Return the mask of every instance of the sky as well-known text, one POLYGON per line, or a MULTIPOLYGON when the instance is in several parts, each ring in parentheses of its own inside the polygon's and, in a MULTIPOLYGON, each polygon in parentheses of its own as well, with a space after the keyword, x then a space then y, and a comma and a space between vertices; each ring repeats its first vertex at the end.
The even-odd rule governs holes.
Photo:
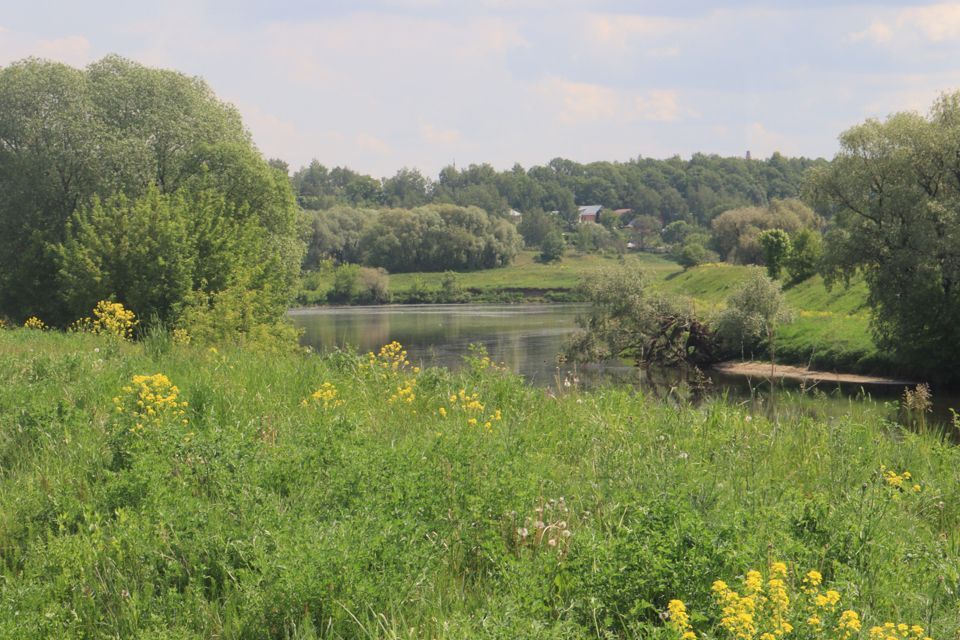
POLYGON ((444 166, 488 162, 501 169, 545 163, 557 156, 582 162, 708 153, 765 158, 775 151, 791 156, 830 157, 837 151, 837 135, 856 123, 906 110, 925 112, 941 92, 960 90, 960 4, 826 1, 748 3, 687 1, 549 0, 332 0, 328 1, 170 0, 151 2, 88 0, 0 0, 0 66, 33 55, 81 67, 109 53, 203 77, 221 98, 237 106, 263 155, 284 159, 295 169, 315 159, 328 166, 344 166, 379 177, 413 166, 433 177, 444 166))

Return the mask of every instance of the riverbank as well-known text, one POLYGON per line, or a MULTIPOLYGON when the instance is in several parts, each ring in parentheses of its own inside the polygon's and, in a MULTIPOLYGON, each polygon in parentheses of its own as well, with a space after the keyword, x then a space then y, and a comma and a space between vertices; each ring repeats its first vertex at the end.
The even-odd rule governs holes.
MULTIPOLYGON (((866 287, 862 281, 854 281, 849 289, 839 285, 828 291, 818 275, 805 281, 785 288, 785 297, 796 314, 792 323, 780 325, 777 337, 778 359, 786 363, 833 371, 878 375, 895 373, 898 367, 873 344, 869 328, 866 287)), ((587 254, 571 254, 558 263, 543 264, 536 261, 536 252, 526 251, 520 254, 514 264, 504 268, 456 274, 456 281, 472 302, 577 302, 575 287, 582 278, 594 277, 604 269, 618 265, 621 258, 587 254)), ((651 276, 655 285, 666 292, 691 298, 706 314, 720 310, 727 298, 747 276, 749 267, 725 264, 708 264, 686 270, 662 256, 642 253, 629 255, 622 259, 640 261, 651 276)), ((455 301, 430 299, 428 293, 441 291, 442 273, 409 273, 390 275, 390 287, 397 300, 448 302, 455 301)), ((322 300, 330 283, 318 274, 311 278, 315 288, 301 293, 301 304, 322 300)))
POLYGON ((741 362, 725 362, 714 365, 710 368, 726 375, 742 376, 778 380, 787 380, 797 382, 822 383, 899 387, 915 386, 918 382, 895 378, 820 371, 802 367, 779 364, 772 366, 767 362, 743 361, 741 362))
MULTIPOLYGON (((792 406, 785 393, 772 420, 759 405, 710 402, 698 407, 655 400, 625 388, 548 395, 476 357, 460 374, 443 369, 416 370, 393 348, 378 357, 279 355, 175 345, 160 333, 133 345, 96 336, 0 330, 0 555, 6 579, 0 581, 0 636, 5 637, 539 638, 652 637, 663 624, 661 614, 673 598, 685 601, 698 632, 719 637, 719 610, 712 604, 711 585, 718 579, 738 589, 747 570, 769 572, 772 561, 784 561, 791 590, 810 569, 823 575, 820 590, 837 589, 840 605, 820 615, 832 626, 841 609, 859 612, 865 639, 871 626, 888 621, 922 625, 935 640, 957 636, 960 625, 954 594, 960 586, 960 451, 935 436, 911 433, 886 420, 886 407, 858 401, 840 416, 824 412, 810 399, 792 406)), ((799 629, 810 616, 798 592, 788 618, 799 629)))

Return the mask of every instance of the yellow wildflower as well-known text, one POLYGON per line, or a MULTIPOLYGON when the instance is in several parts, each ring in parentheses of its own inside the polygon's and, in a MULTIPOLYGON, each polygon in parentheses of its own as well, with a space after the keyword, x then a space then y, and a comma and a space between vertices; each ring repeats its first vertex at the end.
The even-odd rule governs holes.
POLYGON ((810 570, 803 579, 803 591, 807 593, 814 593, 816 589, 822 582, 822 575, 818 570, 810 570))
POLYGON ((150 375, 134 375, 131 380, 132 384, 123 387, 122 392, 124 397, 119 396, 112 398, 117 413, 128 413, 136 425, 129 430, 135 433, 143 432, 149 427, 155 427, 174 419, 179 423, 185 425, 189 421, 185 418, 187 403, 179 400, 179 388, 171 382, 167 376, 161 373, 150 375))
POLYGON ((668 610, 671 622, 680 630, 684 630, 689 628, 689 617, 684 603, 678 599, 673 599, 668 604, 668 610))
POLYGON ((857 612, 850 610, 845 610, 841 615, 837 625, 837 630, 841 632, 843 640, 846 640, 861 630, 861 621, 857 612))
POLYGON ((822 594, 815 595, 814 602, 818 608, 831 608, 839 602, 840 594, 834 590, 829 590, 822 594))
POLYGON ((308 400, 304 400, 301 404, 307 406, 311 401, 322 406, 324 410, 332 409, 340 406, 344 404, 339 397, 339 392, 335 386, 329 382, 324 382, 317 390, 313 392, 308 400))
POLYGON ((759 571, 752 570, 747 572, 745 579, 745 586, 749 594, 750 593, 758 593, 762 592, 762 576, 759 571))
POLYGON ((48 329, 44 322, 35 316, 29 316, 24 323, 23 327, 27 329, 38 330, 42 331, 48 329))

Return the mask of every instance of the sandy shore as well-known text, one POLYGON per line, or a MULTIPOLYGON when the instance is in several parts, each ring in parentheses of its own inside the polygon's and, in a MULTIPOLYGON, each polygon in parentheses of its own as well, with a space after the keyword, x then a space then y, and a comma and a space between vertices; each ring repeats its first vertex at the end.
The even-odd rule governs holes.
MULTIPOLYGON (((801 381, 846 383, 853 384, 903 386, 911 386, 917 383, 910 381, 884 377, 817 371, 802 367, 783 365, 776 365, 773 372, 773 378, 801 381)), ((727 362, 714 365, 713 369, 723 374, 751 376, 767 378, 771 373, 771 367, 769 363, 750 361, 744 362, 727 362)))

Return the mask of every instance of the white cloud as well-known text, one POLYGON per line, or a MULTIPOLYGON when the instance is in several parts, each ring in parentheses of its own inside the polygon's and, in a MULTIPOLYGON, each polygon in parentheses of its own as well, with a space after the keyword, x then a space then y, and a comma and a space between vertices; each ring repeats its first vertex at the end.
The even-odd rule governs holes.
POLYGON ((363 132, 355 136, 354 141, 357 147, 365 151, 380 155, 389 155, 393 152, 391 146, 385 141, 371 134, 363 132))
POLYGON ((402 9, 425 9, 442 7, 444 0, 383 0, 383 5, 387 7, 392 7, 402 9))
POLYGON ((898 27, 904 26, 914 28, 930 41, 937 42, 956 39, 960 36, 960 4, 954 3, 938 4, 921 7, 914 7, 903 10, 897 20, 898 27))
POLYGON ((672 90, 653 90, 644 95, 634 96, 634 113, 636 117, 642 120, 658 122, 668 122, 675 121, 685 116, 692 116, 696 115, 691 109, 685 109, 680 106, 677 92, 672 90))
POLYGON ((296 125, 262 109, 258 105, 247 104, 237 101, 232 101, 243 117, 244 123, 250 131, 254 139, 262 142, 260 146, 263 153, 269 157, 289 158, 298 156, 297 149, 302 140, 302 136, 296 125))
POLYGON ((646 91, 620 89, 597 84, 570 81, 558 78, 551 78, 538 85, 538 91, 555 113, 558 121, 564 124, 573 125, 590 122, 610 120, 621 122, 643 121, 656 122, 670 122, 697 115, 694 111, 681 105, 678 92, 670 89, 657 89, 646 91))
POLYGON ((0 41, 0 65, 29 57, 36 57, 64 63, 81 68, 91 62, 93 58, 91 42, 84 36, 74 35, 49 39, 41 39, 29 34, 14 32, 0 26, 0 34, 4 35, 0 41))
POLYGON ((453 145, 459 143, 462 137, 459 131, 455 129, 437 127, 428 123, 420 126, 420 132, 422 137, 426 142, 437 145, 453 145))
POLYGON ((592 14, 585 17, 583 24, 584 39, 588 46, 625 51, 639 44, 643 45, 654 39, 670 35, 690 26, 689 21, 680 19, 640 15, 624 15, 592 14))
POLYGON ((891 13, 883 19, 874 19, 866 29, 849 34, 847 40, 851 42, 869 41, 885 45, 900 42, 920 40, 935 43, 948 42, 960 39, 960 3, 942 3, 908 8, 891 13))
POLYGON ((863 79, 863 88, 869 99, 862 99, 859 105, 861 117, 884 118, 893 113, 905 111, 912 111, 923 114, 927 113, 936 100, 942 93, 960 90, 960 71, 947 70, 942 72, 886 74, 868 74, 863 79))
POLYGON ((293 52, 310 57, 326 54, 334 54, 356 58, 376 58, 389 63, 394 55, 405 61, 415 56, 421 64, 453 56, 459 58, 484 55, 500 55, 514 48, 529 46, 516 24, 505 19, 481 17, 458 21, 410 17, 390 14, 356 13, 335 19, 302 23, 277 23, 267 28, 268 42, 283 59, 293 52))
POLYGON ((847 40, 854 43, 867 40, 882 44, 885 44, 891 41, 893 36, 893 30, 887 23, 877 20, 875 20, 864 30, 850 34, 847 38, 847 40))
POLYGON ((542 83, 540 89, 547 101, 553 104, 558 120, 566 124, 573 124, 617 117, 622 109, 621 98, 614 89, 594 84, 574 82, 553 78, 542 83))
POLYGON ((762 122, 753 122, 748 125, 745 135, 746 145, 745 151, 749 149, 752 156, 758 158, 767 157, 775 151, 779 151, 783 149, 787 149, 791 147, 786 137, 768 129, 762 122))
POLYGON ((43 58, 47 58, 76 66, 84 66, 92 61, 91 44, 85 37, 75 35, 62 38, 47 40, 39 40, 35 45, 33 54, 43 58))
POLYGON ((667 46, 665 47, 651 49, 646 52, 646 56, 653 58, 675 58, 680 56, 682 52, 681 46, 667 46))

